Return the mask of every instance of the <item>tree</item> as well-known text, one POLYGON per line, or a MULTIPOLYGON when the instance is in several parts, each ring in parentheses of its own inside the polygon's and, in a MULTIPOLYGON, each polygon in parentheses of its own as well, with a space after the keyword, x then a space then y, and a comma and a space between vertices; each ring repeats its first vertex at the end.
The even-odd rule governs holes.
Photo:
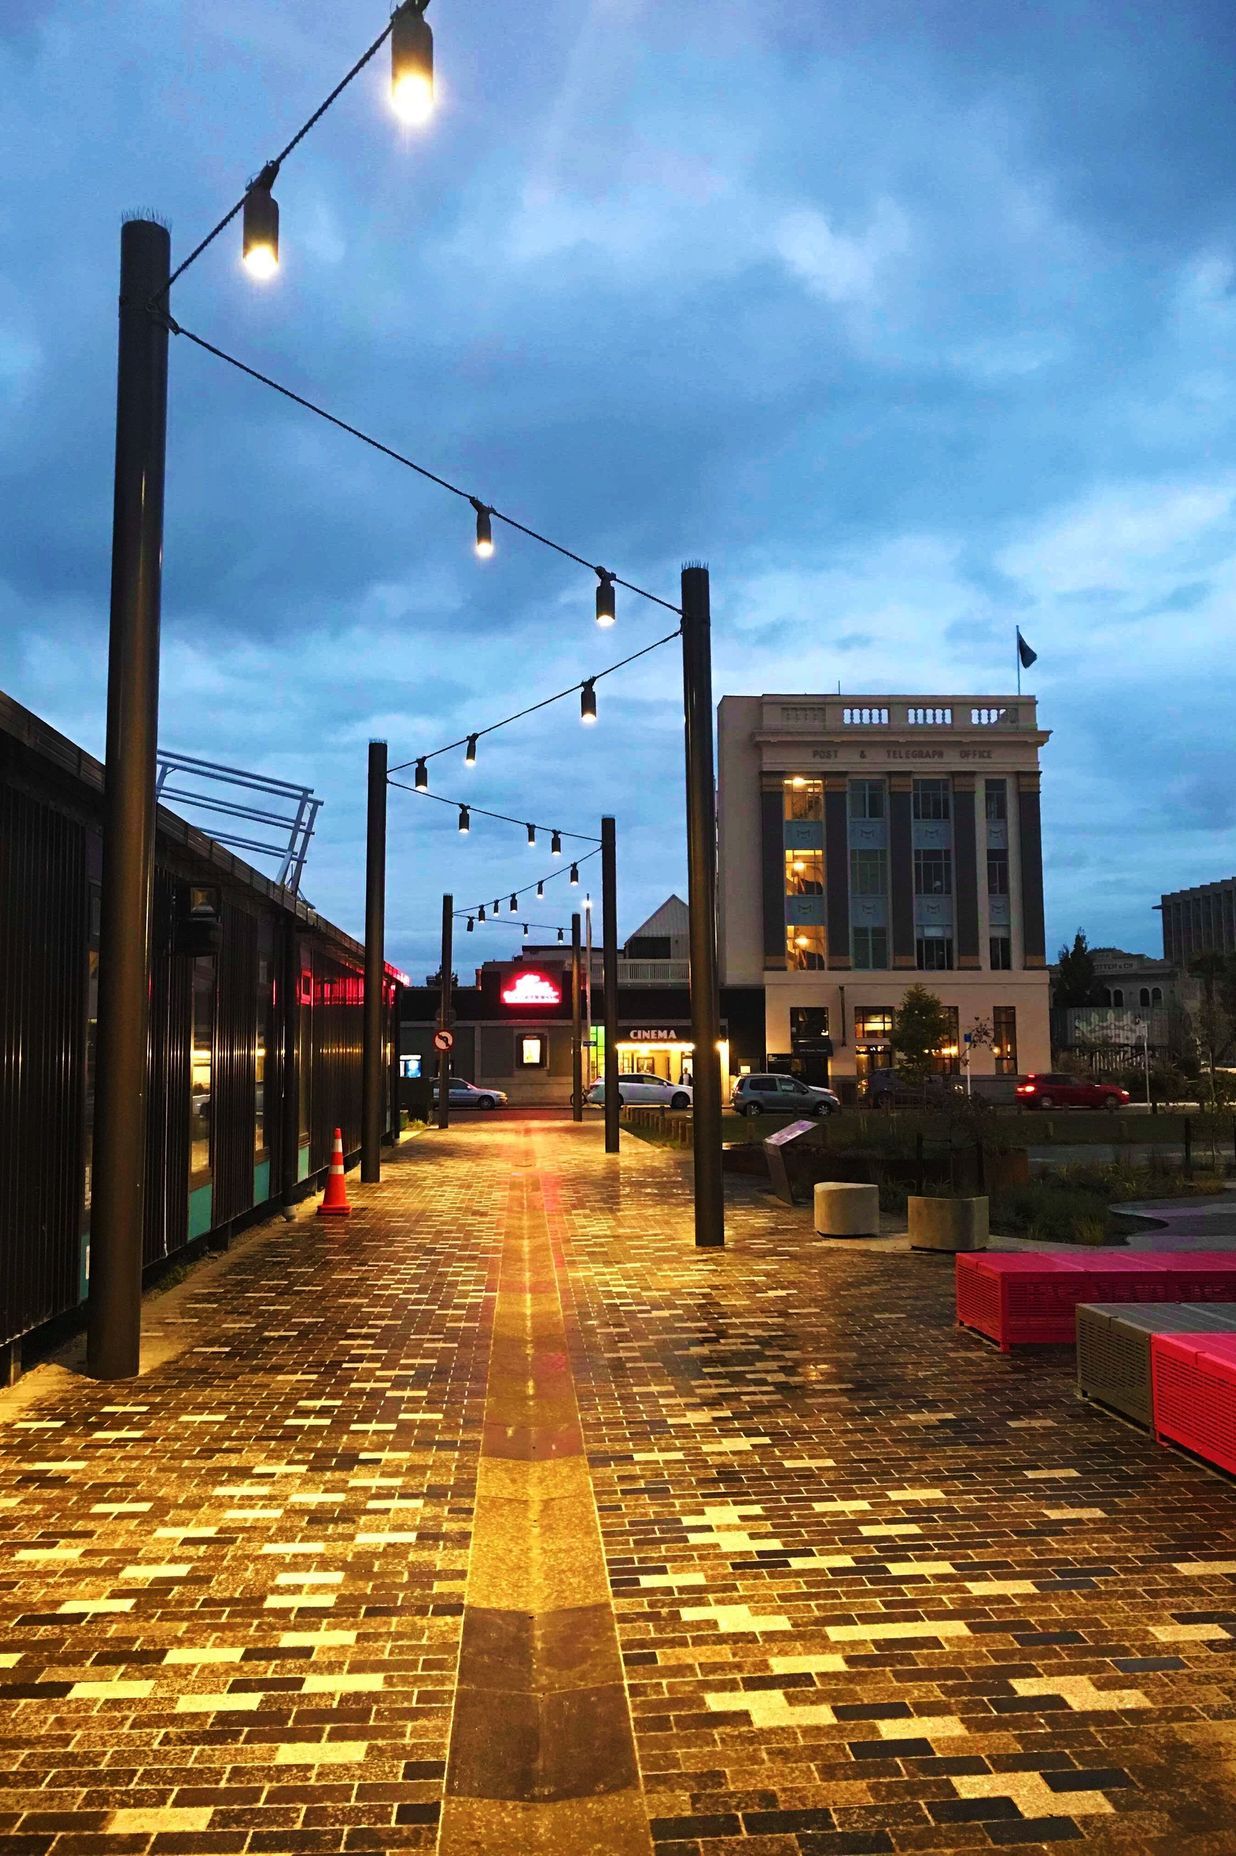
POLYGON ((892 1044, 902 1072, 908 1080, 923 1081, 932 1070, 933 1060, 941 1049, 951 1042, 953 1036, 951 1015, 937 996, 921 984, 915 984, 907 990, 893 1015, 892 1044))
POLYGON ((1189 964, 1190 973, 1199 983, 1198 1003, 1192 1015, 1194 1030, 1203 1064, 1208 1074, 1209 1093, 1212 1104, 1217 1098, 1216 1069, 1230 1049, 1236 1029, 1236 956, 1208 951, 1196 957, 1189 964))
POLYGON ((1094 956, 1089 947, 1085 932, 1078 928, 1071 949, 1067 944, 1061 948, 1058 958, 1058 969, 1055 983, 1053 1003, 1060 1008, 1092 1006, 1102 1003, 1102 991, 1097 978, 1094 956))

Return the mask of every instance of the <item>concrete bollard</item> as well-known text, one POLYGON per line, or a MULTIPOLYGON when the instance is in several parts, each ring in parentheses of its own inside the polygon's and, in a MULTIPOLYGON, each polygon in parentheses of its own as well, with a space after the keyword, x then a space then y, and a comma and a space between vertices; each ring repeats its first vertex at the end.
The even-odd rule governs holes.
POLYGON ((963 1198, 939 1198, 911 1195, 907 1199, 908 1227, 910 1245, 912 1249, 946 1252, 968 1251, 986 1248, 989 1235, 989 1202, 986 1196, 963 1198))
POLYGON ((871 1236, 879 1234, 879 1188, 872 1184, 826 1181, 816 1183, 814 1189, 814 1226, 817 1234, 832 1237, 871 1236))

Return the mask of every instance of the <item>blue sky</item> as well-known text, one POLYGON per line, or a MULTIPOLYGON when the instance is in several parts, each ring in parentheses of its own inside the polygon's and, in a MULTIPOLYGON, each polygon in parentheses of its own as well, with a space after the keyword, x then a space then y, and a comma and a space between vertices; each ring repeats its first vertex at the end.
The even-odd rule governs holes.
MULTIPOLYGON (((280 181, 284 266, 273 286, 252 285, 227 233, 176 289, 179 319, 595 560, 673 599, 683 558, 707 558, 713 571, 717 690, 1004 692, 1018 623, 1041 656, 1026 683, 1041 699, 1049 934, 1158 950, 1157 894, 1236 869, 1231 613, 1236 587, 1236 102, 1236 12, 1214 0, 1072 0, 1020 9, 978 0, 867 0, 840 10, 809 0, 548 0, 537 8, 432 0, 441 107, 427 132, 403 131, 388 112, 379 60, 288 162, 280 181)), ((365 742, 380 734, 398 761, 495 719, 661 635, 665 614, 623 595, 616 631, 596 631, 589 575, 504 531, 488 564, 473 560, 469 510, 178 342, 172 352, 161 738, 167 746, 312 782, 326 802, 305 888, 322 912, 360 929, 365 742)), ((96 752, 103 739, 118 225, 127 211, 159 211, 182 256, 376 33, 385 12, 358 1, 257 7, 249 0, 8 0, 0 15, 0 489, 0 686, 96 752)), ((494 737, 471 774, 455 760, 434 781, 450 796, 586 833, 605 809, 620 819, 623 933, 684 880, 678 670, 671 647, 600 686, 600 726, 584 734, 571 702, 494 737)), ((415 973, 432 963, 443 888, 464 903, 503 893, 549 868, 510 827, 458 836, 447 810, 393 794, 389 953, 415 973)))

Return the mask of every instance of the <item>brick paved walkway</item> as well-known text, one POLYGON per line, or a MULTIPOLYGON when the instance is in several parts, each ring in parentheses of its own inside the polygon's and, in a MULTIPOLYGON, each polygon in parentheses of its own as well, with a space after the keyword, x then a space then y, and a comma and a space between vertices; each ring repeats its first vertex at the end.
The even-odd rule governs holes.
POLYGON ((805 1220, 741 1187, 726 1253, 693 1252, 686 1185, 675 1157, 628 1139, 620 1162, 602 1156, 597 1128, 495 1120, 410 1144, 346 1226, 282 1225, 220 1274, 154 1307, 181 1349, 129 1386, 60 1379, 0 1409, 0 1851, 13 1852, 442 1851, 781 1856, 1012 1848, 1208 1856, 1236 1853, 1236 1488, 1076 1400, 1063 1354, 1002 1357, 951 1326, 951 1268, 939 1259, 821 1246, 805 1220))

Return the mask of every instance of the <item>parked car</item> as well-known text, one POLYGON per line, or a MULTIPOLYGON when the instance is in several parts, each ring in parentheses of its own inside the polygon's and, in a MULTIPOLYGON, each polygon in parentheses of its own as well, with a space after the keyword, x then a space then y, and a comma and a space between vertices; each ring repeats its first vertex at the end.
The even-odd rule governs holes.
POLYGON ((736 1112, 750 1116, 766 1113, 784 1113, 806 1116, 825 1117, 838 1111, 841 1105, 837 1094, 822 1086, 805 1084, 799 1078, 786 1074, 759 1074, 739 1077, 732 1090, 732 1105, 736 1112))
MULTIPOLYGON (((693 1106, 693 1090, 691 1085, 683 1083, 673 1084, 658 1076, 648 1073, 625 1073, 618 1076, 619 1099, 622 1106, 660 1105, 677 1110, 687 1110, 693 1106)), ((587 1092, 585 1100, 591 1106, 603 1106, 605 1099, 604 1079, 598 1079, 587 1092)))
POLYGON ((871 1071, 868 1077, 866 1099, 869 1106, 879 1109, 941 1107, 951 1098, 964 1093, 964 1085, 957 1076, 932 1073, 921 1079, 912 1079, 891 1068, 879 1068, 871 1071))
MULTIPOLYGON (((480 1087, 462 1078, 450 1077, 448 1092, 448 1103, 450 1107, 473 1107, 485 1110, 492 1110, 500 1106, 507 1106, 509 1098, 503 1090, 487 1087, 480 1087)), ((436 1104, 438 1100, 439 1088, 436 1078, 432 1084, 432 1100, 436 1104)))
POLYGON ((1130 1092, 1112 1083, 1087 1080, 1058 1073, 1036 1074, 1031 1072, 1016 1087, 1015 1095, 1019 1106, 1044 1109, 1076 1107, 1116 1111, 1130 1102, 1130 1092))

